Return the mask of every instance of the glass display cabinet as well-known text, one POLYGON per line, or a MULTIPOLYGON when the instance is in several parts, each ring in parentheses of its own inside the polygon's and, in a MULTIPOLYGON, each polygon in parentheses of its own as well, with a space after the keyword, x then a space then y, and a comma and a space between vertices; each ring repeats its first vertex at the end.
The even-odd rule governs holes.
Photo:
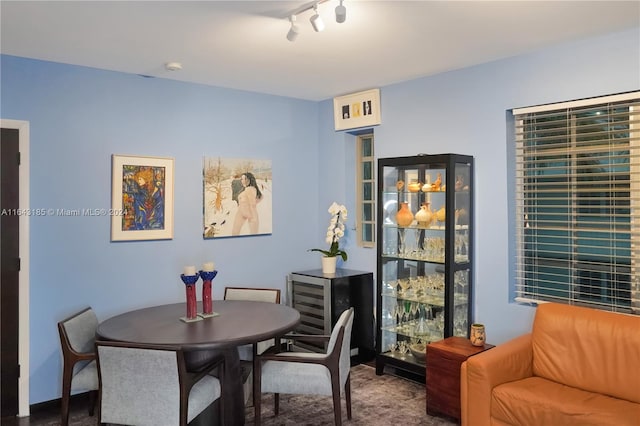
POLYGON ((473 157, 455 154, 441 154, 378 159, 378 166, 377 264, 376 347, 376 374, 383 374, 385 365, 425 376, 426 344, 451 336, 468 337, 471 315, 473 240, 473 157))

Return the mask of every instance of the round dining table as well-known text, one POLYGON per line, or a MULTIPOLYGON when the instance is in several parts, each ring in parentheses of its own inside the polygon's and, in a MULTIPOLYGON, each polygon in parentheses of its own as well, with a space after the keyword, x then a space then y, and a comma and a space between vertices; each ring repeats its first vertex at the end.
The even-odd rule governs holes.
POLYGON ((196 368, 213 357, 223 355, 225 359, 223 392, 225 425, 244 425, 244 401, 240 363, 237 347, 243 345, 279 337, 293 330, 300 322, 299 311, 285 305, 263 302, 246 301, 216 300, 212 303, 215 316, 192 322, 185 322, 181 320, 186 311, 186 303, 181 303, 156 306, 126 312, 108 319, 100 323, 96 332, 96 339, 124 342, 165 345, 178 347, 185 351, 185 358, 188 368, 196 368))

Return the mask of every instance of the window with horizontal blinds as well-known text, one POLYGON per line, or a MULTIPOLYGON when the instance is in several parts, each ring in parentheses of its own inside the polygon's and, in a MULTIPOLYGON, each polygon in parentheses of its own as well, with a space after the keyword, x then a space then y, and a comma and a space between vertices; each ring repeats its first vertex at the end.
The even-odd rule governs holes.
POLYGON ((516 300, 522 302, 548 301, 589 306, 607 310, 640 314, 640 140, 640 92, 514 110, 515 126, 516 209, 515 232, 516 241, 515 288, 516 300))

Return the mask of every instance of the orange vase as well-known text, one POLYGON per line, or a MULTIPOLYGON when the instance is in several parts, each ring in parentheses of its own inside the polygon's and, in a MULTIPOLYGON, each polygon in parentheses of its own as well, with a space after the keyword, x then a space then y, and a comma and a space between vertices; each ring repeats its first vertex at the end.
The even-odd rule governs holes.
POLYGON ((403 202, 399 205, 401 206, 396 215, 396 221, 398 226, 405 227, 410 226, 414 218, 413 214, 409 209, 407 202, 403 202))

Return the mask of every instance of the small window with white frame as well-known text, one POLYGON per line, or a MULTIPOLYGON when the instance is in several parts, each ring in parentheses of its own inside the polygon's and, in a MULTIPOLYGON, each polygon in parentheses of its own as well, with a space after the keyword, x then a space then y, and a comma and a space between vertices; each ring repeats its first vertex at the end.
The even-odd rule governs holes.
POLYGON ((375 206, 376 200, 375 189, 376 187, 375 180, 374 137, 373 132, 370 133, 358 135, 356 139, 357 145, 356 165, 357 197, 357 212, 356 225, 358 245, 362 247, 375 247, 375 206))

